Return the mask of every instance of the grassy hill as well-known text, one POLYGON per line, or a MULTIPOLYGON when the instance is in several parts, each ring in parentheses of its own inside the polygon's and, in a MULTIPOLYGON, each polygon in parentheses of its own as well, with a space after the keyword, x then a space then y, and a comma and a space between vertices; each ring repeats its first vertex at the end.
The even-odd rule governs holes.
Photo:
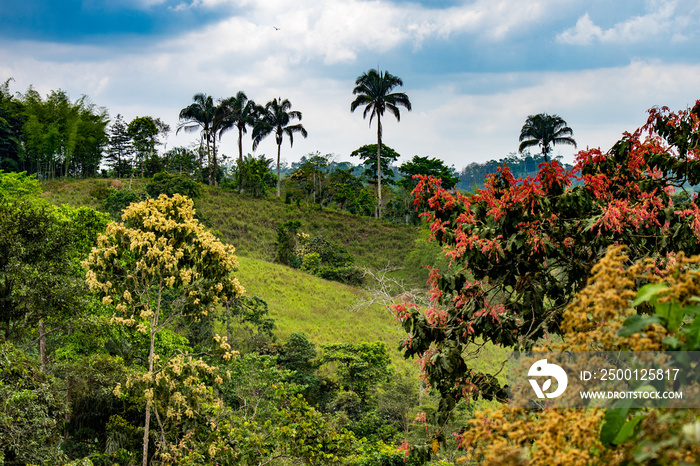
POLYGON ((366 292, 360 289, 315 277, 292 268, 251 258, 239 257, 239 269, 237 276, 245 288, 248 295, 261 297, 268 303, 270 314, 274 319, 277 327, 275 332, 283 342, 292 332, 305 332, 316 344, 326 344, 342 342, 358 343, 363 342, 384 341, 391 354, 397 355, 398 344, 405 334, 388 310, 380 305, 365 306, 357 308, 358 301, 366 297, 366 292))
MULTIPOLYGON (((302 230, 311 234, 323 233, 329 240, 346 246, 358 265, 377 269, 388 264, 401 266, 407 257, 415 257, 415 241, 424 241, 424 236, 416 228, 390 224, 373 218, 358 217, 342 212, 303 205, 287 205, 275 198, 255 199, 222 189, 205 186, 202 197, 194 203, 201 221, 217 232, 222 239, 236 247, 240 265, 237 275, 250 296, 258 296, 267 302, 277 327, 276 333, 283 341, 293 332, 304 332, 317 344, 344 342, 361 342, 384 341, 394 358, 398 359, 397 346, 404 333, 387 310, 379 305, 356 309, 358 300, 367 298, 367 292, 357 288, 321 279, 295 269, 270 262, 275 252, 276 227, 287 220, 298 219, 302 221, 302 230)), ((55 204, 85 205, 100 209, 104 203, 95 195, 110 181, 99 179, 44 181, 43 197, 55 204)), ((398 278, 410 278, 416 284, 416 266, 399 273, 398 278)), ((144 180, 133 180, 131 189, 143 193, 144 180)), ((124 189, 129 189, 127 180, 124 189)))
MULTIPOLYGON (((311 235, 324 234, 330 241, 344 245, 353 256, 357 265, 375 268, 380 268, 387 265, 402 266, 404 259, 413 250, 415 241, 419 236, 419 228, 393 224, 373 218, 355 216, 345 212, 313 206, 288 204, 274 198, 258 199, 214 187, 203 186, 202 197, 194 201, 199 217, 203 223, 217 232, 223 240, 235 246, 239 255, 270 261, 275 257, 276 227, 289 220, 300 220, 302 224, 301 230, 311 235)), ((103 203, 96 195, 100 188, 106 187, 110 180, 98 179, 48 181, 43 183, 44 189, 43 197, 56 204, 85 205, 100 209, 103 203)), ((136 179, 132 181, 123 181, 126 189, 132 189, 137 192, 144 192, 145 180, 136 179)))

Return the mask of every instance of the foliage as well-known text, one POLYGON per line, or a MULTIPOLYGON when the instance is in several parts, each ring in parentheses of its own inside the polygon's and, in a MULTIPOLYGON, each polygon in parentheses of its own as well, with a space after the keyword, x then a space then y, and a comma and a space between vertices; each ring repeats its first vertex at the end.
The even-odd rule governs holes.
POLYGON ((171 196, 177 193, 192 199, 197 199, 200 195, 200 185, 187 175, 181 174, 174 174, 166 172, 159 172, 154 175, 145 187, 146 191, 151 198, 156 198, 162 194, 167 196, 171 196))
POLYGON ((239 160, 243 161, 242 137, 247 131, 247 127, 254 127, 259 113, 261 109, 253 100, 249 99, 244 92, 239 91, 236 95, 222 101, 221 105, 224 114, 223 119, 219 133, 219 138, 227 131, 235 127, 238 131, 239 160))
MULTIPOLYGON (((15 342, 22 342, 39 328, 40 343, 43 343, 43 332, 62 328, 65 322, 79 313, 85 305, 85 287, 80 277, 75 258, 86 250, 106 224, 106 217, 87 208, 55 208, 42 201, 26 197, 18 200, 0 199, 0 331, 5 339, 15 342)), ((42 353, 43 364, 47 355, 42 353)))
MULTIPOLYGON (((514 410, 506 407, 478 414, 459 438, 470 459, 477 459, 486 464, 537 464, 544 461, 554 464, 589 464, 596 461, 605 464, 690 464, 700 455, 700 444, 692 433, 696 422, 694 410, 678 409, 629 409, 619 403, 609 410, 589 410, 547 409, 539 411, 514 410)), ((695 306, 700 290, 696 277, 699 257, 688 258, 682 253, 668 257, 669 261, 661 268, 651 257, 631 263, 627 248, 613 246, 593 269, 588 284, 564 312, 562 327, 564 331, 562 342, 557 344, 549 343, 540 349, 554 351, 681 351, 693 348, 700 334, 695 306), (693 318, 685 319, 680 332, 672 333, 677 327, 665 312, 674 303, 679 313, 689 313, 693 318), (656 314, 651 316, 643 312, 644 303, 654 301, 656 314)), ((697 375, 689 368, 683 374, 695 379, 697 375)), ((690 388, 691 380, 683 380, 683 387, 690 388)))
POLYGON ((37 196, 42 192, 42 188, 35 175, 29 175, 25 172, 15 173, 6 173, 0 170, 0 199, 9 197, 14 198, 19 198, 27 196, 37 196))
POLYGON ((61 436, 59 420, 64 415, 65 403, 60 392, 60 383, 54 378, 41 373, 38 365, 10 343, 4 341, 0 346, 0 431, 0 463, 3 459, 6 464, 60 464, 60 455, 57 445, 61 436))
POLYGON ((264 105, 264 108, 259 108, 257 120, 254 125, 252 136, 253 138, 253 151, 257 148, 261 141, 269 135, 274 133, 277 146, 277 188, 276 195, 279 199, 281 191, 280 158, 281 145, 285 134, 288 138, 292 147, 293 143, 293 137, 294 133, 300 133, 305 139, 308 134, 306 130, 301 123, 291 124, 295 120, 301 121, 302 117, 302 113, 291 109, 292 106, 288 99, 276 98, 264 105))
POLYGON ((399 107, 403 107, 410 111, 412 107, 409 98, 405 93, 397 92, 391 92, 396 86, 403 86, 403 82, 400 78, 390 74, 389 72, 371 69, 358 77, 355 82, 356 86, 352 91, 356 98, 351 104, 351 112, 364 105, 363 118, 370 114, 369 125, 376 115, 377 121, 377 142, 376 146, 377 154, 376 160, 378 201, 377 206, 377 217, 381 217, 382 201, 382 191, 381 187, 382 177, 382 158, 381 154, 383 133, 381 119, 387 109, 400 122, 400 112, 399 107))
POLYGON ((271 170, 273 160, 261 155, 256 158, 249 154, 244 158, 237 160, 233 173, 233 183, 224 183, 224 187, 230 187, 239 192, 247 194, 257 198, 265 197, 269 189, 273 187, 276 179, 271 170))
POLYGON ((139 194, 133 190, 126 188, 119 189, 113 188, 109 188, 108 194, 103 204, 104 208, 111 216, 115 220, 120 218, 124 210, 131 204, 143 201, 146 195, 139 194))
MULTIPOLYGON (((202 318, 212 313, 216 305, 243 294, 244 290, 236 279, 231 276, 237 265, 233 247, 222 244, 195 219, 192 201, 176 193, 172 198, 162 195, 157 199, 134 204, 126 209, 122 218, 125 223, 109 223, 105 235, 100 235, 97 246, 83 264, 87 269, 86 280, 91 290, 101 297, 104 304, 115 306, 114 322, 135 328, 150 337, 150 346, 147 371, 142 377, 146 402, 143 457, 144 466, 147 460, 151 406, 159 380, 156 374, 168 367, 177 375, 179 369, 167 362, 160 368, 156 367, 155 338, 157 333, 179 316, 190 315, 202 318)), ((192 365, 192 370, 199 371, 202 366, 194 359, 187 357, 179 363, 192 365)))
POLYGON ((403 177, 398 183, 408 191, 412 191, 416 186, 418 181, 413 178, 417 175, 433 176, 435 178, 441 179, 441 186, 445 189, 454 189, 459 179, 454 167, 447 167, 442 160, 435 158, 423 157, 415 155, 410 161, 404 163, 398 168, 403 177))
POLYGON ((134 146, 132 140, 132 136, 129 132, 127 125, 123 120, 122 116, 118 114, 112 123, 109 130, 109 140, 106 153, 104 158, 108 166, 114 170, 115 176, 120 177, 131 173, 132 165, 132 158, 134 151, 134 146))
POLYGON ((302 224, 297 220, 286 222, 278 227, 277 254, 277 261, 325 279, 356 285, 362 284, 363 274, 356 268, 352 266, 354 260, 347 250, 342 246, 330 243, 322 234, 311 237, 307 234, 298 231, 302 224))
POLYGON ((9 77, 0 87, 0 170, 15 171, 19 171, 21 163, 20 158, 22 129, 24 124, 24 119, 21 101, 15 97, 9 88, 9 83, 13 80, 9 77))
POLYGON ((561 117, 557 115, 550 115, 544 113, 528 116, 524 125, 523 125, 519 139, 520 144, 517 152, 521 152, 527 148, 540 145, 542 149, 542 154, 546 163, 550 150, 550 146, 561 145, 570 145, 576 147, 576 142, 572 137, 573 131, 561 117))
POLYGON ((389 367, 390 360, 384 342, 374 342, 372 343, 342 343, 322 346, 324 352, 320 363, 325 364, 336 362, 340 364, 337 371, 344 387, 357 393, 362 401, 366 402, 369 395, 369 390, 379 382, 388 378, 392 373, 389 367))
POLYGON ((131 139, 135 154, 135 168, 140 172, 142 177, 147 175, 151 176, 161 170, 160 163, 156 150, 156 146, 161 143, 158 140, 158 135, 169 130, 159 119, 155 119, 149 116, 143 117, 136 117, 127 125, 127 134, 131 139))
POLYGON ((23 121, 21 142, 24 149, 20 167, 31 173, 37 173, 44 178, 53 178, 57 174, 63 176, 88 176, 96 174, 102 157, 102 150, 108 139, 106 134, 107 118, 106 110, 97 108, 84 96, 72 103, 65 91, 52 91, 44 100, 37 91, 30 87, 21 99, 23 121))
POLYGON ((305 399, 311 402, 318 402, 318 392, 321 381, 316 372, 320 365, 320 363, 317 358, 318 355, 315 343, 309 340, 306 334, 302 332, 294 332, 289 337, 285 343, 279 351, 278 358, 278 364, 291 372, 286 378, 286 381, 300 386, 305 386, 304 393, 305 399))
POLYGON ((490 342, 504 347, 529 348, 550 333, 560 334, 562 311, 584 284, 592 266, 610 244, 623 243, 629 245, 631 258, 658 257, 680 250, 698 252, 698 230, 693 227, 700 212, 693 204, 681 210, 674 208, 670 195, 687 180, 693 183, 693 176, 683 168, 682 145, 670 135, 663 136, 655 129, 666 122, 677 128, 681 120, 697 126, 697 110, 663 115, 661 123, 657 119, 658 111, 652 109, 649 124, 632 134, 626 134, 606 155, 596 149, 579 152, 576 168, 583 179, 583 186, 571 187, 572 174, 555 161, 541 164, 539 175, 535 179, 515 180, 506 166, 491 177, 485 188, 470 196, 448 193, 433 178, 422 178, 415 191, 418 206, 429 210, 424 216, 451 262, 449 270, 433 270, 431 275, 432 305, 423 312, 416 304, 396 305, 393 310, 410 336, 404 343, 405 356, 418 356, 429 382, 443 394, 443 410, 449 410, 457 398, 477 395, 500 398, 506 395, 492 374, 474 372, 464 357, 468 346, 490 342))
MULTIPOLYGON (((536 177, 539 171, 539 165, 544 162, 544 157, 540 154, 532 155, 526 150, 521 154, 510 153, 507 157, 497 160, 492 160, 482 163, 472 162, 465 166, 459 173, 459 181, 456 187, 461 191, 476 192, 477 189, 483 188, 486 181, 490 178, 491 174, 496 173, 501 166, 507 165, 515 179, 524 179, 536 177)), ((563 164, 560 156, 550 157, 561 163, 567 171, 573 169, 573 165, 563 164)), ((571 181, 573 186, 581 184, 579 180, 575 179, 571 181)))
POLYGON ((199 172, 198 157, 194 150, 182 147, 175 147, 162 154, 161 159, 163 167, 168 172, 188 175, 195 179, 199 179, 201 175, 199 172))
MULTIPOLYGON (((363 174, 364 178, 373 185, 377 185, 377 144, 371 144, 362 146, 349 154, 353 157, 357 156, 362 160, 365 167, 363 174)), ((394 173, 390 165, 401 157, 395 150, 383 144, 381 152, 381 160, 382 184, 387 185, 391 185, 395 184, 394 173)))
MULTIPOLYGON (((181 130, 188 132, 194 132, 200 129, 200 149, 204 150, 204 154, 207 158, 208 164, 208 179, 210 185, 218 185, 218 167, 216 143, 216 135, 222 128, 226 112, 224 106, 215 104, 212 97, 203 93, 198 93, 193 96, 193 103, 181 110, 179 114, 179 122, 176 134, 181 130)), ((204 170, 203 169, 200 158, 200 171, 204 170)))

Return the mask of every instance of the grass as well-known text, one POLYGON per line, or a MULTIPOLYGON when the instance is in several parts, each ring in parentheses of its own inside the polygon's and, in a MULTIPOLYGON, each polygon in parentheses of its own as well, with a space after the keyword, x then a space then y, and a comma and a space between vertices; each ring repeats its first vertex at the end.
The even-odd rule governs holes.
MULTIPOLYGON (((324 234, 330 241, 344 245, 355 259, 355 265, 377 269, 387 265, 402 266, 404 259, 412 250, 419 233, 419 228, 393 224, 375 218, 359 217, 337 210, 304 205, 287 204, 273 197, 258 199, 219 188, 204 185, 202 191, 202 197, 194 202, 198 216, 203 223, 216 232, 222 240, 236 246, 238 255, 269 261, 275 257, 276 228, 286 221, 298 219, 302 224, 301 231, 312 235, 324 234)), ((55 204, 65 204, 101 208, 101 201, 91 194, 96 188, 109 185, 110 179, 69 179, 43 182, 43 197, 55 204)), ((423 276, 412 268, 397 273, 398 277, 416 283, 424 283, 423 276)), ((121 180, 125 187, 130 187, 138 192, 143 192, 147 180, 137 179, 130 180, 121 180)))
POLYGON ((327 281, 292 268, 247 257, 239 257, 239 268, 237 275, 249 296, 258 296, 268 303, 271 317, 275 320, 276 327, 275 333, 284 342, 292 332, 304 332, 317 344, 346 343, 356 343, 380 341, 384 342, 395 364, 406 364, 398 351, 398 346, 405 333, 387 309, 379 305, 374 305, 354 310, 358 301, 366 297, 366 291, 335 282, 327 281))

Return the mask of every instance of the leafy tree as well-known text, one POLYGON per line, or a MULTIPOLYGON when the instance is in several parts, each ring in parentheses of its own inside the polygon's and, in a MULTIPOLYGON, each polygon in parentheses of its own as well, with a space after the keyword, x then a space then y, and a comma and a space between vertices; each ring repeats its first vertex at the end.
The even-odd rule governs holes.
POLYGON ((277 146, 277 185, 276 196, 280 198, 280 186, 281 182, 280 169, 280 153, 284 135, 288 136, 291 147, 293 144, 293 137, 294 133, 300 133, 305 139, 308 134, 306 130, 300 123, 296 124, 290 124, 294 120, 302 120, 302 112, 291 110, 291 104, 288 99, 276 98, 269 102, 261 109, 253 130, 253 150, 255 150, 263 139, 274 132, 277 146))
POLYGON ((129 124, 127 128, 128 134, 132 141, 136 156, 136 162, 140 168, 143 177, 146 173, 150 175, 160 170, 153 171, 153 168, 158 168, 159 163, 157 157, 156 147, 159 143, 158 136, 161 132, 156 120, 151 117, 148 116, 144 117, 135 117, 129 124))
POLYGON ((276 254, 275 261, 282 264, 297 268, 301 265, 296 253, 297 251, 297 236, 302 223, 298 220, 290 220, 277 227, 276 254))
POLYGON ((97 108, 84 96, 74 102, 70 101, 69 96, 63 91, 52 91, 44 101, 36 90, 30 88, 22 97, 24 124, 22 134, 23 155, 27 171, 49 177, 53 177, 57 174, 64 176, 72 175, 83 176, 95 175, 102 157, 102 150, 108 141, 106 127, 108 122, 106 110, 97 108))
POLYGON ((19 171, 21 166, 20 153, 20 144, 22 136, 22 130, 24 122, 23 117, 23 105, 21 101, 13 96, 9 89, 9 84, 12 78, 8 78, 0 87, 0 170, 15 171, 19 171))
MULTIPOLYGON (((218 173, 218 168, 216 144, 216 135, 222 128, 226 112, 224 106, 215 104, 211 96, 202 93, 198 93, 193 96, 194 102, 180 111, 179 116, 180 121, 177 129, 176 134, 183 128, 186 132, 192 132, 200 130, 200 147, 206 147, 206 156, 208 160, 209 180, 209 185, 219 185, 215 177, 218 173)), ((202 169, 201 162, 200 163, 200 169, 202 169)))
POLYGON ((122 117, 119 113, 112 123, 109 132, 109 142, 105 156, 107 164, 114 170, 116 177, 121 177, 131 172, 131 159, 134 152, 134 148, 132 142, 132 136, 129 132, 127 126, 124 122, 122 117))
POLYGON ((85 305, 85 289, 75 259, 81 252, 85 252, 86 244, 92 244, 106 223, 106 216, 87 208, 76 209, 51 207, 48 203, 28 197, 21 199, 2 197, 0 201, 0 332, 6 340, 19 344, 26 343, 28 338, 32 338, 29 343, 39 343, 39 357, 42 370, 46 370, 48 359, 45 335, 62 329, 83 310, 85 305))
POLYGON ((254 197, 260 198, 265 196, 268 191, 275 183, 275 177, 271 167, 273 160, 261 155, 256 158, 249 154, 242 160, 237 160, 235 166, 233 187, 241 193, 246 193, 254 197))
POLYGON ((362 160, 365 167, 363 175, 371 183, 379 186, 379 184, 390 185, 395 184, 393 171, 390 165, 401 157, 398 153, 391 148, 385 145, 382 146, 381 155, 381 168, 378 170, 377 161, 377 145, 374 144, 362 146, 351 153, 351 157, 357 156, 362 160), (378 183, 377 176, 380 172, 382 175, 381 183, 378 183))
POLYGON ((561 145, 570 145, 576 147, 576 142, 572 137, 573 131, 561 117, 557 115, 549 115, 545 113, 534 115, 529 115, 521 130, 519 139, 520 143, 518 150, 521 153, 527 148, 539 145, 542 149, 542 154, 546 163, 550 150, 550 146, 561 145))
POLYGON ((321 364, 337 362, 339 364, 338 372, 345 387, 357 393, 362 401, 366 402, 369 395, 369 390, 383 380, 387 380, 392 373, 389 366, 390 359, 383 342, 354 344, 346 343, 322 345, 323 355, 321 359, 321 364))
POLYGON ((5 341, 0 344, 0 413, 0 461, 4 464, 63 464, 58 444, 61 438, 59 426, 59 420, 63 418, 65 406, 59 383, 55 378, 40 371, 35 362, 9 342, 5 341))
POLYGON ((163 153, 161 157, 164 169, 172 173, 176 173, 188 175, 196 179, 200 179, 200 174, 198 168, 198 156, 193 150, 182 147, 175 147, 163 153))
POLYGON ((410 112, 411 104, 408 96, 404 93, 394 93, 390 92, 397 86, 403 86, 401 79, 386 72, 371 69, 357 77, 353 94, 357 96, 351 104, 351 112, 360 106, 364 106, 363 119, 370 115, 369 122, 371 126, 372 119, 376 116, 377 120, 377 169, 378 195, 378 205, 377 216, 381 217, 382 200, 381 179, 382 181, 381 170, 382 127, 381 119, 386 109, 400 121, 400 112, 399 107, 404 107, 410 112))
POLYGON ((307 334, 295 332, 290 335, 288 339, 279 351, 278 362, 281 366, 291 372, 287 377, 287 381, 302 386, 306 386, 305 393, 305 398, 313 402, 320 383, 320 378, 315 374, 321 363, 317 359, 318 353, 315 344, 309 340, 307 334))
POLYGON ((247 127, 254 127, 256 121, 261 109, 253 100, 249 99, 243 91, 239 91, 236 95, 222 101, 221 104, 224 114, 224 118, 219 131, 219 136, 230 129, 235 127, 238 131, 239 160, 243 161, 242 137, 247 131, 247 127))
POLYGON ((171 196, 177 193, 195 200, 200 196, 200 184, 191 179, 189 176, 181 174, 173 174, 165 172, 161 172, 155 174, 151 180, 146 184, 146 191, 151 198, 156 198, 162 194, 171 196))
POLYGON ((411 161, 403 163, 399 168, 399 172, 404 176, 398 183, 410 192, 415 188, 418 182, 414 180, 414 176, 419 175, 431 176, 441 179, 441 184, 444 189, 454 189, 459 179, 454 167, 447 167, 442 160, 435 158, 423 157, 415 155, 411 161))
POLYGON ((325 203, 329 203, 329 187, 327 177, 330 170, 330 155, 320 155, 320 153, 311 154, 309 158, 302 157, 302 165, 290 175, 289 180, 288 196, 305 199, 307 203, 319 204, 319 208, 325 203))
POLYGON ((583 286, 592 268, 610 244, 627 244, 630 258, 652 257, 657 260, 677 250, 691 255, 700 252, 700 229, 696 228, 700 212, 696 198, 690 205, 674 206, 670 195, 675 188, 698 182, 697 161, 691 156, 700 126, 700 103, 691 110, 676 113, 652 108, 647 125, 632 134, 626 134, 607 154, 595 149, 578 153, 576 168, 585 184, 571 187, 575 175, 553 160, 542 164, 535 179, 515 180, 506 166, 490 177, 484 189, 468 196, 447 192, 434 178, 421 178, 415 192, 421 208, 427 208, 425 216, 451 264, 449 268, 431 271, 432 303, 424 312, 415 304, 400 304, 392 307, 410 336, 404 343, 404 354, 418 356, 428 379, 443 396, 441 408, 447 412, 458 398, 479 395, 489 398, 505 398, 505 392, 493 375, 473 371, 464 355, 488 341, 506 348, 527 349, 549 334, 561 334, 561 312, 583 286))
POLYGON ((372 215, 376 204, 374 195, 368 190, 364 188, 361 178, 354 175, 350 169, 336 169, 328 177, 332 198, 337 205, 343 209, 354 214, 361 215, 372 215))
MULTIPOLYGON (((105 234, 99 237, 98 244, 84 264, 87 269, 86 280, 91 290, 101 296, 104 304, 115 306, 114 322, 135 328, 149 337, 149 348, 147 373, 142 379, 146 404, 142 464, 147 465, 151 411, 154 394, 160 379, 156 376, 162 371, 171 371, 178 375, 177 361, 171 360, 157 368, 155 349, 156 335, 180 316, 190 315, 202 318, 212 314, 216 305, 242 295, 243 289, 237 280, 231 276, 237 265, 233 247, 222 244, 195 219, 192 201, 176 193, 172 198, 162 195, 158 199, 130 205, 123 214, 124 223, 110 223, 105 234)), ((183 355, 179 360, 179 364, 188 364, 193 372, 198 372, 201 368, 196 361, 183 355)))

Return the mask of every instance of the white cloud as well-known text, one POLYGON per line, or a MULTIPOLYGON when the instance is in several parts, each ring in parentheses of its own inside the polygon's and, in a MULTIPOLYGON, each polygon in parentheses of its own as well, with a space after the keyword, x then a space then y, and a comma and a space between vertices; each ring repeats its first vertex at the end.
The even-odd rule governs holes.
POLYGON ((648 3, 646 14, 638 15, 618 23, 607 29, 603 29, 592 21, 588 13, 578 19, 575 26, 564 31, 557 36, 557 40, 561 43, 573 45, 586 45, 597 42, 602 43, 615 43, 630 44, 656 40, 663 36, 674 41, 680 41, 687 40, 697 26, 697 20, 691 20, 698 10, 697 2, 681 2, 677 0, 653 0, 648 3))

